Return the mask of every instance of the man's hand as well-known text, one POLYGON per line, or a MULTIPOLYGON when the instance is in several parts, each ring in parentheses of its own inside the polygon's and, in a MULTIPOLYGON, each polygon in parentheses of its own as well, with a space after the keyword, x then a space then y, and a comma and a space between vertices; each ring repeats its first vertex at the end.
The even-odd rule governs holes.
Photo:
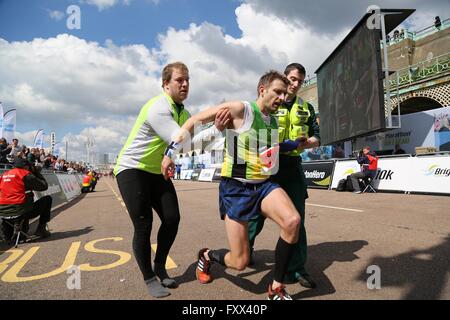
POLYGON ((164 156, 164 157, 161 164, 161 173, 162 173, 165 180, 168 180, 169 178, 170 172, 173 172, 174 168, 174 163, 168 156, 164 156))
POLYGON ((297 150, 306 149, 317 147, 319 146, 319 144, 318 140, 314 137, 307 138, 305 137, 301 137, 296 140, 300 142, 297 150))
POLYGON ((227 128, 229 124, 230 124, 232 119, 230 110, 228 108, 224 108, 220 110, 219 110, 216 115, 214 124, 219 131, 222 131, 227 128))
POLYGON ((307 149, 308 147, 308 139, 305 137, 301 137, 295 140, 299 142, 298 148, 296 149, 307 149))

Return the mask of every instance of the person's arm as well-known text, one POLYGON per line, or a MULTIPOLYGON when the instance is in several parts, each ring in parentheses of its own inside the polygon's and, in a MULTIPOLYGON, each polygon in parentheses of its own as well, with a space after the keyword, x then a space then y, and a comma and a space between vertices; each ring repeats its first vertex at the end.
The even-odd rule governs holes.
POLYGON ((193 116, 186 121, 175 136, 173 140, 167 148, 161 166, 161 171, 167 181, 168 177, 169 171, 173 169, 174 164, 172 160, 175 153, 188 141, 190 141, 190 135, 194 128, 195 123, 199 122, 204 123, 214 120, 217 114, 225 109, 229 110, 231 121, 230 127, 233 128, 238 129, 242 124, 244 116, 244 111, 245 107, 243 103, 239 101, 222 103, 221 105, 207 109, 193 116))
POLYGON ((26 190, 43 191, 47 190, 48 188, 48 184, 44 177, 43 177, 41 173, 37 172, 36 172, 28 174, 24 178, 24 182, 26 190))
POLYGON ((174 119, 172 115, 172 111, 167 103, 160 101, 161 102, 156 102, 153 106, 149 108, 146 116, 146 120, 158 136, 167 143, 170 143, 173 139, 174 135, 178 132, 180 128, 178 124, 174 119))
POLYGON ((214 124, 208 128, 203 130, 198 133, 192 138, 192 142, 194 145, 203 141, 210 141, 212 137, 222 137, 222 133, 227 127, 231 122, 231 114, 228 108, 223 108, 217 113, 215 119, 214 124))

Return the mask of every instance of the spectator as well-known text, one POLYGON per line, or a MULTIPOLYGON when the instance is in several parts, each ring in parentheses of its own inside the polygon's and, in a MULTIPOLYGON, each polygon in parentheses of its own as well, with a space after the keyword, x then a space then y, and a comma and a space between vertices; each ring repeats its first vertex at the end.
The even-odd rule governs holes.
POLYGON ((12 141, 11 147, 11 151, 8 157, 9 158, 8 160, 9 162, 13 162, 14 157, 20 152, 22 151, 22 147, 19 146, 18 143, 19 142, 18 139, 14 138, 12 141))
POLYGON ((12 218, 22 217, 28 220, 39 216, 39 223, 35 235, 46 238, 50 236, 47 225, 50 220, 50 215, 52 200, 51 196, 45 196, 34 202, 34 193, 29 191, 44 191, 48 189, 48 184, 45 179, 34 166, 30 165, 26 160, 20 157, 14 157, 14 169, 5 172, 0 178, 0 216, 12 218))
POLYGON ((354 191, 354 193, 361 193, 361 191, 358 179, 364 179, 368 177, 373 178, 375 177, 377 170, 378 157, 375 153, 370 151, 370 147, 366 146, 360 152, 357 158, 357 162, 361 165, 361 172, 351 174, 351 179, 354 191))
POLYGON ((399 38, 399 31, 397 30, 395 30, 393 35, 393 39, 396 40, 400 39, 399 38))
POLYGON ((8 145, 6 140, 5 138, 1 138, 0 141, 0 163, 4 163, 3 164, 9 163, 8 158, 7 160, 7 155, 9 155, 12 149, 11 145, 8 145))
POLYGON ((436 16, 435 19, 434 26, 437 27, 435 28, 439 30, 440 29, 442 24, 439 16, 436 16))
POLYGON ((27 156, 27 160, 29 163, 34 165, 36 162, 35 152, 35 148, 31 148, 28 153, 27 156))

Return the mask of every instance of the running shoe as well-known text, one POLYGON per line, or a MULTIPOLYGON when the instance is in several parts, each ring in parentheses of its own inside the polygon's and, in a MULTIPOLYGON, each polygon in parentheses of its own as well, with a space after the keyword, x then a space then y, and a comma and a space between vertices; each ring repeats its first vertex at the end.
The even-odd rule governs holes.
POLYGON ((269 284, 268 293, 268 300, 293 300, 290 295, 286 292, 285 287, 286 286, 281 286, 274 289, 273 290, 271 284, 269 284))
POLYGON ((204 248, 199 251, 198 256, 198 263, 196 269, 196 277, 200 283, 204 284, 209 283, 213 280, 211 273, 210 274, 211 261, 206 259, 204 256, 204 251, 205 253, 208 249, 209 248, 204 248))

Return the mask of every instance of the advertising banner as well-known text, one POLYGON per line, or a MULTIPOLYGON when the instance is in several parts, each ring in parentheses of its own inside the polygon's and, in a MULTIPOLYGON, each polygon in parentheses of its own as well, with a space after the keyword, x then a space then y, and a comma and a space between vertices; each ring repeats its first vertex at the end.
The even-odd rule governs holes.
POLYGON ((198 180, 200 174, 202 169, 197 169, 193 170, 191 177, 191 180, 196 181, 198 180))
POLYGON ((56 174, 58 180, 66 197, 67 201, 70 201, 76 197, 81 194, 81 190, 77 177, 73 175, 63 174, 56 174))
POLYGON ((331 185, 334 165, 334 161, 315 161, 311 162, 306 162, 302 163, 303 170, 306 178, 307 186, 311 188, 329 189, 330 185, 331 185))
POLYGON ((215 170, 215 168, 210 168, 208 169, 202 169, 200 174, 198 180, 201 181, 211 182, 213 178, 215 170))
POLYGON ((360 166, 355 159, 350 159, 352 160, 340 160, 336 161, 332 180, 331 187, 333 190, 337 187, 339 180, 348 178, 347 177, 347 176, 360 171, 360 166))
POLYGON ((49 186, 47 190, 46 191, 38 192, 34 192, 35 196, 35 201, 44 196, 49 195, 52 197, 52 209, 60 205, 64 204, 67 200, 65 195, 61 187, 58 179, 55 174, 46 174, 44 173, 43 175, 49 186))
POLYGON ((181 170, 180 177, 181 180, 190 180, 193 172, 193 170, 181 170))
POLYGON ((376 189, 380 190, 403 191, 407 191, 410 187, 413 182, 411 179, 411 171, 414 169, 412 161, 415 158, 409 157, 402 157, 400 158, 390 157, 388 158, 380 158, 378 162, 378 168, 373 185, 376 189))
POLYGON ((408 170, 408 174, 410 178, 410 188, 406 191, 417 192, 442 193, 450 195, 450 155, 445 156, 423 156, 411 158, 412 165, 411 166, 411 170, 408 170))

